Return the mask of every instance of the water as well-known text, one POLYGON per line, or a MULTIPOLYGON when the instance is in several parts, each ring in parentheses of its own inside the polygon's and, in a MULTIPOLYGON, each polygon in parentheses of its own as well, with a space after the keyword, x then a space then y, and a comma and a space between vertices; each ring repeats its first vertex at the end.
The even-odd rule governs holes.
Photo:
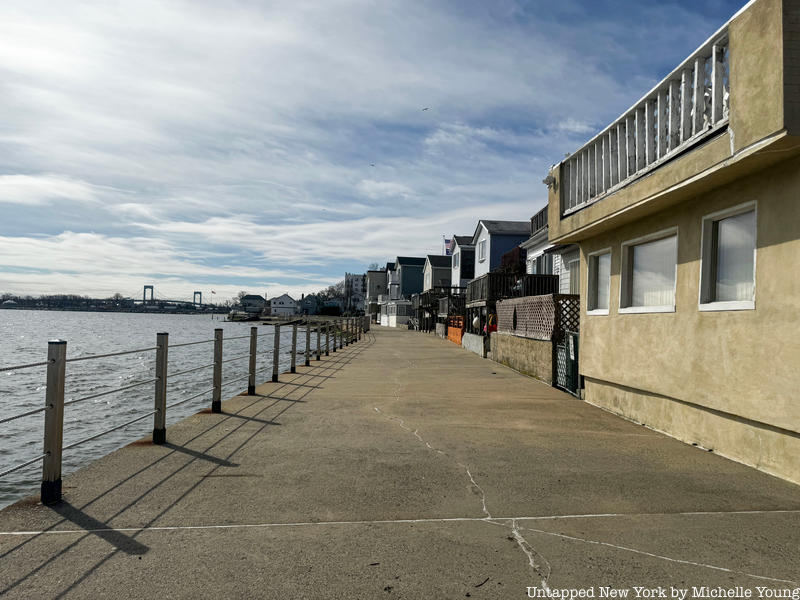
MULTIPOLYGON (((213 343, 174 348, 173 344, 213 339, 215 327, 224 329, 223 360, 249 354, 249 339, 227 339, 240 336, 249 336, 250 327, 258 323, 236 323, 214 320, 208 315, 188 315, 9 310, 0 310, 0 367, 46 361, 48 339, 67 340, 67 359, 71 358, 155 347, 156 332, 169 332, 169 374, 212 363, 213 343)), ((66 406, 64 418, 64 445, 79 441, 153 410, 155 384, 149 383, 133 389, 66 406)), ((155 354, 154 350, 114 357, 67 363, 65 401, 149 380, 155 379, 155 354)), ((0 372, 0 419, 44 406, 46 366, 28 369, 0 372)), ((0 472, 42 454, 44 412, 0 424, 0 472)), ((152 433, 153 416, 64 452, 61 472, 65 475, 130 442, 152 433)), ((38 492, 41 479, 41 461, 0 479, 0 509, 26 495, 38 492)), ((211 367, 168 379, 167 404, 173 403, 212 388, 211 367)), ((247 389, 248 357, 222 364, 223 400, 247 389)), ((259 324, 257 384, 271 377, 274 328, 259 324)), ((210 406, 212 395, 209 391, 199 397, 167 411, 167 426, 210 406)), ((291 327, 282 331, 279 363, 282 372, 290 366, 291 327)), ((305 353, 305 334, 302 328, 298 335, 298 352, 305 353)))

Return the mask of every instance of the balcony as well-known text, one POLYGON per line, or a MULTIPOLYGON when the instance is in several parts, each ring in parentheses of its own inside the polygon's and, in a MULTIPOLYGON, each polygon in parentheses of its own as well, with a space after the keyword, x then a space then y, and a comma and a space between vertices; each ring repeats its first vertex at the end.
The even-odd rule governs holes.
POLYGON ((597 200, 647 173, 719 129, 727 125, 729 116, 730 96, 729 76, 730 60, 727 28, 720 35, 707 42, 650 91, 629 110, 562 163, 562 214, 569 214, 597 200))
POLYGON ((463 316, 465 313, 465 301, 466 297, 464 293, 455 295, 439 298, 438 303, 438 317, 446 318, 452 316, 463 316))
POLYGON ((471 308, 486 305, 506 298, 552 294, 558 292, 558 275, 526 275, 520 276, 498 272, 492 272, 475 279, 468 284, 466 298, 466 307, 471 308))

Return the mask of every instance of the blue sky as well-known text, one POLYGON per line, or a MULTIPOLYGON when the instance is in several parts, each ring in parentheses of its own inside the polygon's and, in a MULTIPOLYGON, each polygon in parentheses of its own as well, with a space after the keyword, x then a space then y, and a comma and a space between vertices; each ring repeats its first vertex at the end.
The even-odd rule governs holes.
POLYGON ((560 0, 461 0, 165 1, 52 3, 30 0, 4 2, 0 15, 0 292, 140 295, 143 284, 154 284, 160 297, 191 298, 192 290, 215 290, 220 300, 242 291, 269 294, 312 292, 393 256, 440 253, 442 234, 471 234, 479 218, 526 220, 546 203, 546 170, 623 112, 741 8, 745 0, 664 1, 560 0))

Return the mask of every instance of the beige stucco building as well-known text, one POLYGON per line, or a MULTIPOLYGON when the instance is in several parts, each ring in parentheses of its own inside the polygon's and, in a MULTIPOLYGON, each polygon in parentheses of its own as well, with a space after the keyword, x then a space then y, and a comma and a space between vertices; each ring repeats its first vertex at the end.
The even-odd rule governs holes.
POLYGON ((585 400, 684 440, 800 484, 800 154, 800 3, 793 0, 756 0, 747 5, 683 63, 610 126, 550 171, 549 184, 549 240, 555 244, 579 243, 581 283, 580 371, 585 381, 585 400))

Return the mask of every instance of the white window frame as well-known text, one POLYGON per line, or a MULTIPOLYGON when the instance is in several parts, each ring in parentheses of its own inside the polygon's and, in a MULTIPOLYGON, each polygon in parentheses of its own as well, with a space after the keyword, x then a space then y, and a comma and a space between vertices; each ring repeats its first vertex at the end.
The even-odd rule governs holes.
POLYGON ((587 315, 591 316, 598 315, 608 315, 611 304, 611 274, 609 268, 608 303, 608 308, 604 309, 590 308, 592 299, 594 295, 593 288, 596 290, 597 286, 597 268, 595 264, 595 259, 606 254, 609 254, 609 265, 613 259, 612 248, 608 247, 591 253, 587 255, 587 315))
POLYGON ((701 220, 701 246, 700 279, 698 298, 698 310, 705 311, 755 310, 756 282, 756 267, 758 240, 758 218, 757 201, 753 200, 706 215, 701 220), (753 299, 744 301, 703 301, 711 295, 710 290, 714 282, 710 281, 710 274, 713 270, 710 266, 715 257, 713 255, 714 248, 712 231, 714 222, 749 212, 754 212, 755 230, 754 235, 753 270, 753 299))
POLYGON ((486 253, 487 239, 483 239, 478 242, 478 253, 479 257, 478 258, 479 262, 485 262, 486 258, 486 253))
POLYGON ((678 227, 676 226, 636 238, 624 241, 621 245, 620 262, 620 277, 618 313, 622 314, 661 313, 676 313, 678 271, 677 273, 679 246, 680 241, 678 227), (673 290, 674 303, 670 305, 658 306, 624 306, 625 300, 630 294, 631 278, 629 271, 631 250, 634 246, 674 236, 676 240, 675 271, 673 290))
POLYGON ((452 267, 455 268, 459 268, 460 258, 460 251, 456 251, 452 256, 452 267))

